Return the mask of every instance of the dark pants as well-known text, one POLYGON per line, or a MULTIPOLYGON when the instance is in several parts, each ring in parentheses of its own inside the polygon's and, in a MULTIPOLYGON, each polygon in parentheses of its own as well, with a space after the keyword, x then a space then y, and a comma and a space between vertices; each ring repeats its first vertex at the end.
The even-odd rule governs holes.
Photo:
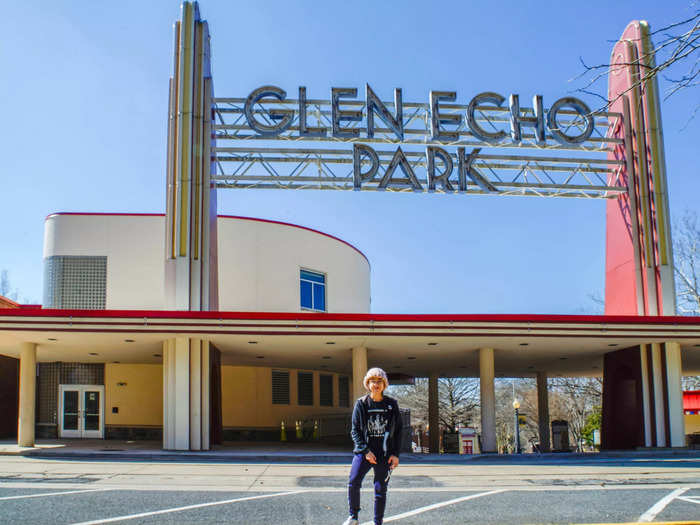
POLYGON ((388 459, 385 455, 377 456, 377 464, 373 465, 366 460, 363 454, 355 454, 353 459, 350 473, 348 486, 349 512, 351 516, 357 518, 360 507, 360 491, 363 479, 370 469, 374 468, 374 486, 375 492, 374 515, 374 521, 376 525, 382 525, 386 503, 386 496, 389 474, 389 468, 388 459))

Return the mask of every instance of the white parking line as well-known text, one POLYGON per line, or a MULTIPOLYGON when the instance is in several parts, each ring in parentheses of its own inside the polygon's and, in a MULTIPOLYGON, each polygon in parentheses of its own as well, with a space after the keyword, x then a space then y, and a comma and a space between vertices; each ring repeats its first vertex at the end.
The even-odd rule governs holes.
POLYGON ((77 523, 71 525, 93 525, 135 519, 148 516, 158 515, 194 509, 245 501, 289 495, 306 492, 302 490, 294 491, 261 495, 255 496, 245 497, 213 502, 199 504, 195 504, 186 506, 128 515, 77 523))
POLYGON ((692 497, 678 497, 677 499, 688 502, 700 505, 700 497, 696 496, 694 497, 690 496, 692 497))
MULTIPOLYGON (((453 499, 419 508, 396 515, 385 518, 383 522, 389 522, 399 520, 432 510, 458 503, 469 500, 489 495, 505 492, 508 490, 504 489, 498 489, 500 490, 495 490, 471 495, 453 499)), ((373 525, 373 521, 362 523, 362 525, 373 525)))
POLYGON ((672 501, 684 493, 689 489, 687 488, 679 488, 667 495, 656 503, 649 509, 644 513, 642 514, 638 520, 640 522, 649 522, 653 521, 658 514, 672 501))
POLYGON ((71 494, 93 492, 112 490, 107 488, 102 488, 100 489, 90 489, 70 491, 57 492, 49 493, 45 493, 26 495, 0 497, 0 500, 8 500, 28 498, 32 498, 48 496, 54 496, 58 495, 71 494))

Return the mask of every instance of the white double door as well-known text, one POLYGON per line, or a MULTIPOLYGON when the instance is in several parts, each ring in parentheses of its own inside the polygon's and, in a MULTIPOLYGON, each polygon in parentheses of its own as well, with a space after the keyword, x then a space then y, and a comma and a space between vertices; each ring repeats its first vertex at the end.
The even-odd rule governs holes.
POLYGON ((102 438, 104 425, 104 385, 59 385, 59 437, 94 438, 102 438))

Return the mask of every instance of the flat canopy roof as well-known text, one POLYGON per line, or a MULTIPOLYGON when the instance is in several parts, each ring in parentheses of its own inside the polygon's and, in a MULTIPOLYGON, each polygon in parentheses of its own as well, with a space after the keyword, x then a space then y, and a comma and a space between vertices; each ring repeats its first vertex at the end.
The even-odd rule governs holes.
POLYGON ((542 370, 553 376, 601 375, 604 353, 642 344, 676 341, 681 344, 684 375, 700 375, 700 317, 590 316, 552 315, 427 315, 230 312, 79 310, 22 309, 0 310, 0 354, 18 358, 20 342, 37 342, 37 361, 148 363, 162 363, 162 341, 175 336, 199 337, 211 341, 222 353, 222 363, 230 365, 315 369, 351 373, 351 347, 367 347, 369 364, 383 367, 389 372, 420 376, 435 372, 449 376, 479 377, 478 348, 494 348, 496 375, 504 377, 529 377, 542 370))

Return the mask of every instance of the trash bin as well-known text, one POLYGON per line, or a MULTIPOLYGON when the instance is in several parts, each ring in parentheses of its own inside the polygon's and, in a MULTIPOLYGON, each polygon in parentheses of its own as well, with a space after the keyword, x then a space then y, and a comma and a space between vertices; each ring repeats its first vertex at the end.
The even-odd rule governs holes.
POLYGON ((564 420, 555 420, 551 422, 552 438, 552 452, 566 452, 570 451, 568 429, 568 422, 564 420))
POLYGON ((459 434, 451 432, 443 432, 443 449, 444 453, 453 454, 457 454, 459 451, 459 434))

